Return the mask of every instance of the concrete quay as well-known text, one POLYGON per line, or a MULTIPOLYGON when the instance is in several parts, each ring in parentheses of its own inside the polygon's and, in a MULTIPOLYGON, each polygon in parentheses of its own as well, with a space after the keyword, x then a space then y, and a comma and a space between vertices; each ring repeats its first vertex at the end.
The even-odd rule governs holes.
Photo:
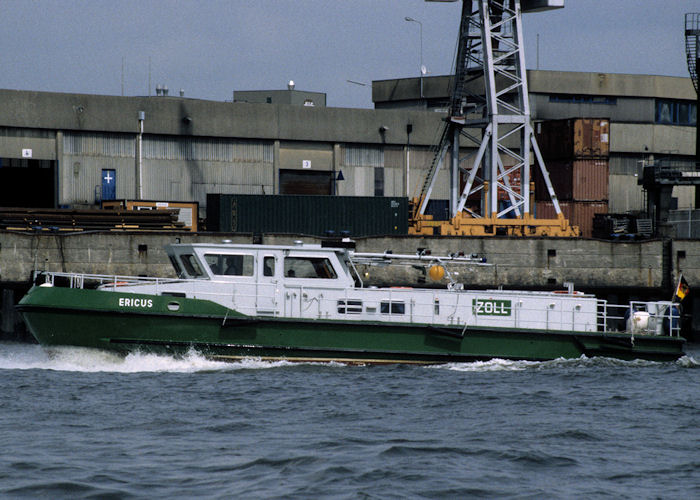
MULTIPOLYGON (((626 301, 630 298, 671 298, 680 274, 684 275, 691 288, 700 287, 700 240, 658 240, 619 242, 585 239, 547 238, 490 238, 392 236, 356 238, 357 252, 383 252, 390 250, 397 254, 414 254, 420 249, 428 249, 434 256, 462 252, 485 257, 491 266, 459 266, 449 269, 466 288, 562 289, 565 282, 573 282, 578 290, 594 293, 613 302, 626 301)), ((30 287, 33 270, 136 276, 174 277, 170 263, 163 249, 164 244, 179 242, 220 242, 225 239, 237 243, 251 243, 254 235, 177 232, 173 233, 124 232, 66 233, 0 231, 0 289, 2 300, 0 311, 0 333, 6 337, 23 331, 21 320, 14 312, 14 305, 30 287)), ((385 267, 359 268, 366 284, 389 284, 405 286, 439 286, 428 279, 423 268, 407 265, 391 272, 385 267)), ((288 244, 298 240, 310 243, 321 241, 317 237, 298 235, 261 235, 264 244, 288 244)), ((700 311, 700 301, 691 294, 685 305, 686 311, 700 311)), ((700 331, 700 314, 692 314, 693 332, 700 331)))

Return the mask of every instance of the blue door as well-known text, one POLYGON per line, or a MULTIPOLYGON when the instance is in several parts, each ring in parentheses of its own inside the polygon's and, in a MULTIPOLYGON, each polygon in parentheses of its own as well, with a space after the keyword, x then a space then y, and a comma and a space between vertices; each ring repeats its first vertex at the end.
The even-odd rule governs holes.
POLYGON ((116 200, 116 169, 102 169, 102 200, 116 200))

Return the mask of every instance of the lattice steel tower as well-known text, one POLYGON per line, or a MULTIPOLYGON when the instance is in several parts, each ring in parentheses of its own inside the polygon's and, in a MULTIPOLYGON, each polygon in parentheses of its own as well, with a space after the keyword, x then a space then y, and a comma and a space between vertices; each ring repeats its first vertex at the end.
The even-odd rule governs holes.
MULTIPOLYGON (((535 157, 535 165, 539 167, 556 213, 562 214, 532 130, 525 63, 520 0, 463 0, 462 12, 449 113, 434 152, 434 157, 417 197, 413 219, 420 222, 428 203, 438 173, 449 154, 450 162, 450 193, 449 210, 453 228, 477 222, 473 219, 483 219, 484 227, 492 227, 497 220, 532 218, 530 185, 531 154, 535 157), (479 146, 475 154, 460 159, 460 136, 479 146), (467 199, 480 195, 481 205, 477 210, 466 208, 467 199), (499 210, 499 195, 509 201, 508 206, 499 210), (511 186, 512 178, 519 178, 519 187, 511 186), (466 178, 460 194, 460 173, 466 178)), ((565 224, 561 224, 561 229, 543 229, 544 234, 558 233, 562 235, 576 234, 565 224)), ((529 229, 538 223, 528 220, 529 229)), ((470 234, 480 234, 475 227, 470 234)), ((556 226, 556 221, 550 221, 550 225, 556 226)), ((513 226, 514 234, 520 230, 513 226)))
POLYGON ((698 58, 700 54, 698 50, 700 45, 700 13, 687 13, 685 16, 685 30, 686 52, 688 68, 696 93, 700 93, 698 85, 698 58))
MULTIPOLYGON (((696 117, 696 161, 698 166, 700 166, 700 125, 697 118, 697 111, 700 111, 700 85, 698 81, 698 72, 700 65, 700 13, 687 13, 685 16, 685 34, 687 62, 690 75, 697 94, 696 117)), ((700 188, 696 188, 696 208, 700 202, 700 188)))

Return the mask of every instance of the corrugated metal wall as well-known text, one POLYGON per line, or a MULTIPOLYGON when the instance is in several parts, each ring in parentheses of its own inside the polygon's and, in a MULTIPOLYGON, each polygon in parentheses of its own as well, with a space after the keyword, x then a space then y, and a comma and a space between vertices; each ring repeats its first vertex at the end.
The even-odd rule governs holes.
MULTIPOLYGON (((374 196, 374 168, 379 167, 384 167, 384 196, 416 196, 422 184, 434 154, 427 148, 410 147, 409 189, 406 193, 406 152, 404 148, 395 146, 351 145, 346 144, 341 147, 341 168, 347 184, 338 183, 338 194, 350 196, 374 196)), ((445 197, 449 196, 449 171, 444 167, 439 174, 432 194, 433 198, 445 197)))
POLYGON ((625 213, 631 211, 639 211, 646 210, 644 190, 643 192, 642 186, 637 185, 637 177, 626 175, 617 175, 611 174, 609 188, 610 192, 609 205, 609 211, 612 213, 625 213))
MULTIPOLYGON (((272 143, 230 140, 225 139, 160 136, 144 136, 142 146, 142 159, 168 160, 232 162, 236 161, 273 163, 273 152, 272 143)), ((64 153, 70 155, 117 157, 121 158, 125 157, 134 158, 135 152, 135 135, 125 134, 106 134, 65 132, 64 137, 64 153)))
POLYGON ((356 145, 345 145, 344 150, 344 158, 343 163, 345 166, 356 167, 384 167, 384 148, 379 146, 365 145, 360 146, 356 145))
MULTIPOLYGON (((272 142, 165 136, 144 136, 142 152, 143 178, 143 198, 148 199, 198 201, 202 207, 206 205, 206 193, 249 194, 272 194, 274 184, 274 171, 273 167, 274 149, 272 142)), ((128 134, 104 134, 68 132, 64 134, 61 176, 61 204, 84 203, 94 203, 99 195, 101 183, 101 169, 116 169, 117 198, 133 198, 135 186, 135 136, 128 134)))
POLYGON ((609 202, 609 211, 612 213, 625 213, 631 211, 641 211, 646 210, 646 200, 642 186, 638 185, 638 180, 642 174, 640 164, 642 158, 638 155, 626 156, 618 155, 614 155, 609 158, 610 178, 609 189, 610 193, 609 202))
MULTIPOLYGON (((375 192, 375 168, 385 168, 385 163, 384 146, 345 144, 341 146, 340 165, 345 180, 337 183, 338 194, 346 196, 373 196, 375 192)), ((385 188, 385 195, 395 195, 389 191, 385 188)))
MULTIPOLYGON (((199 201, 201 209, 206 209, 206 193, 239 194, 274 194, 275 159, 273 142, 148 135, 143 138, 142 152, 144 199, 199 201)), ((133 198, 135 187, 135 134, 123 134, 65 132, 63 142, 63 153, 61 161, 60 204, 93 203, 99 198, 102 168, 116 170, 117 198, 133 198)), ((343 144, 336 162, 345 179, 336 183, 338 196, 375 196, 375 169, 383 169, 383 196, 398 196, 415 195, 422 184, 433 155, 429 149, 411 146, 408 194, 406 187, 406 150, 403 146, 343 144)), ((318 153, 311 168, 331 169, 332 163, 325 164, 319 158, 333 158, 332 144, 288 144, 280 146, 280 169, 285 158, 293 162, 293 168, 302 168, 295 159, 309 156, 306 152, 318 153), (289 156, 296 150, 298 154, 289 156)), ((432 199, 449 198, 449 156, 432 192, 432 199)))
POLYGON ((695 208, 695 186, 675 186, 673 191, 672 196, 677 198, 677 208, 682 209, 695 208))
MULTIPOLYGON (((610 190, 609 207, 611 213, 625 213, 631 211, 646 211, 646 197, 642 186, 638 185, 638 180, 642 174, 640 163, 641 159, 638 155, 634 156, 617 156, 610 157, 610 190)), ((675 186, 671 195, 677 199, 677 205, 679 209, 694 207, 695 193, 695 186, 675 186)))

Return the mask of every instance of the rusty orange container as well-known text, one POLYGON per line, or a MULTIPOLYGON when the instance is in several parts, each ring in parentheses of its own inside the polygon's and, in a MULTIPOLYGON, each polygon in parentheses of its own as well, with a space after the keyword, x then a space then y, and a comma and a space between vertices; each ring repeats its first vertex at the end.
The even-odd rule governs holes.
MULTIPOLYGON (((609 199, 609 159, 579 159, 577 160, 551 160, 545 163, 555 192, 558 198, 565 201, 600 201, 609 199)), ((543 177, 539 169, 534 169, 533 173, 535 184, 535 192, 536 200, 549 201, 549 194, 543 177)))
POLYGON ((536 138, 540 149, 545 160, 569 160, 585 158, 608 158, 610 150, 610 120, 606 118, 572 118, 570 119, 545 121, 536 123, 534 127, 536 138))
MULTIPOLYGON (((607 201, 562 201, 559 205, 564 216, 568 219, 570 224, 579 227, 581 236, 588 238, 592 237, 593 229, 593 221, 595 214, 602 213, 608 213, 608 205, 607 201)), ((538 201, 536 204, 536 217, 542 219, 549 219, 556 218, 556 213, 552 201, 538 201)))

